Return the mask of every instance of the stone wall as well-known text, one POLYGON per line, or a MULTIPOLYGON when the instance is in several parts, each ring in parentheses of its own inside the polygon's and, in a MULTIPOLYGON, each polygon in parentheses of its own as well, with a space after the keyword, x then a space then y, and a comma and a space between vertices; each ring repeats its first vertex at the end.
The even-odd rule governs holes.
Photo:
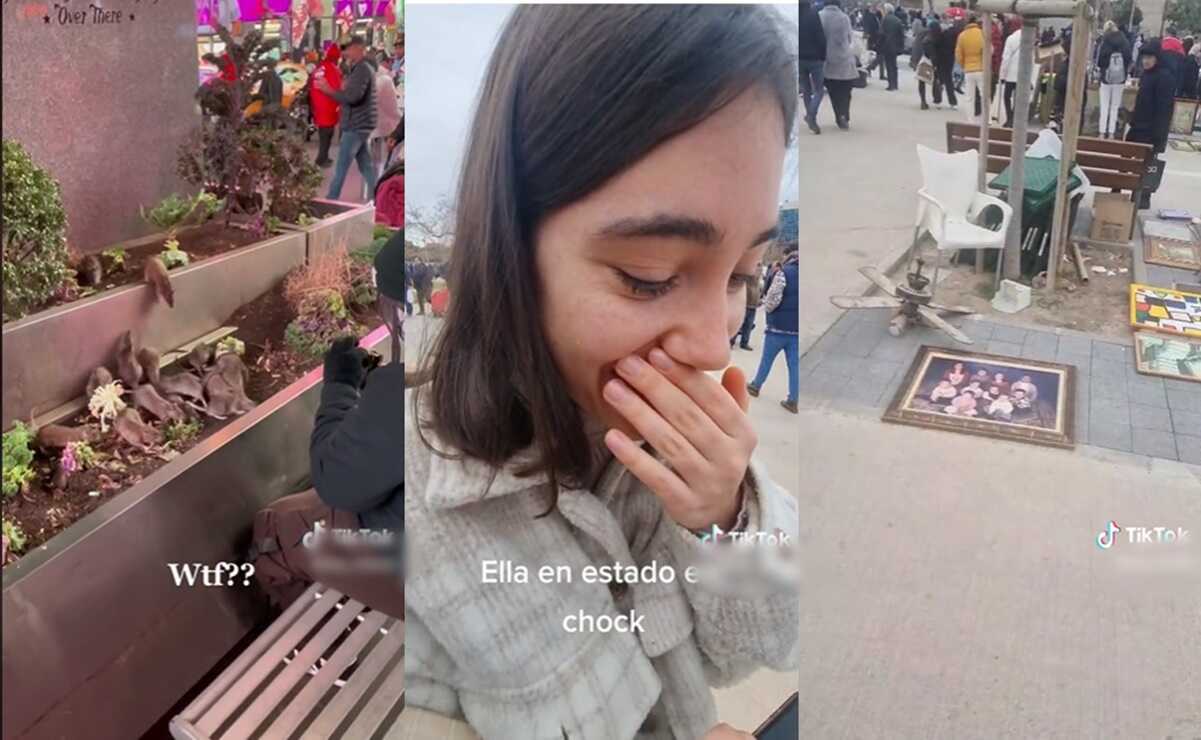
POLYGON ((174 172, 177 148, 191 130, 199 125, 199 113, 193 98, 198 80, 194 2, 177 0, 3 0, 3 81, 2 136, 18 140, 38 163, 61 183, 70 226, 69 243, 87 253, 152 231, 139 219, 138 206, 150 206, 169 193, 187 189, 174 172))

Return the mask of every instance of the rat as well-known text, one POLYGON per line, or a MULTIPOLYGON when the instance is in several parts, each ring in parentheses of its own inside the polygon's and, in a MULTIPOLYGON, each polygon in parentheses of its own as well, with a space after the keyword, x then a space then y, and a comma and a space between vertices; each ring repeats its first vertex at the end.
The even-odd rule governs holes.
POLYGON ((152 348, 146 347, 137 350, 135 357, 138 363, 141 367, 147 380, 152 384, 157 386, 160 378, 160 354, 152 348))
POLYGON ((212 358, 213 350, 213 346, 203 343, 195 346, 188 354, 185 359, 185 363, 200 373, 204 373, 209 362, 212 358))
POLYGON ((154 288, 157 299, 172 308, 174 307, 174 291, 165 265, 159 257, 153 257, 146 262, 144 269, 144 280, 154 288))
POLYGON ((248 372, 244 364, 236 354, 228 353, 218 358, 217 365, 205 378, 205 390, 208 401, 207 413, 215 418, 222 419, 230 415, 239 415, 253 409, 255 405, 245 394, 244 385, 248 372))
POLYGON ((143 422, 139 413, 135 408, 130 407, 123 410, 114 423, 114 428, 121 438, 133 446, 143 451, 147 450, 161 441, 161 436, 158 431, 143 422))
POLYGON ((91 442, 95 439, 94 431, 88 427, 68 427, 56 424, 49 424, 38 428, 35 438, 37 446, 43 449, 59 449, 64 448, 69 444, 79 442, 91 442))
POLYGON ((88 379, 86 387, 86 398, 90 400, 96 389, 102 386, 113 382, 113 377, 110 371, 104 366, 99 366, 93 370, 88 379))
POLYGON ((98 258, 94 255, 89 255, 82 258, 77 267, 77 271, 80 284, 86 286, 97 286, 103 281, 103 269, 102 264, 98 258))
POLYGON ((160 396, 153 385, 143 384, 134 390, 133 395, 134 405, 145 410, 161 421, 184 421, 184 414, 177 406, 160 396))
POLYGON ((199 377, 189 372, 184 372, 171 375, 161 376, 155 384, 156 389, 163 395, 168 397, 173 395, 193 400, 203 404, 204 398, 204 390, 202 382, 199 377))
POLYGON ((133 339, 131 330, 127 330, 121 337, 116 356, 117 370, 117 375, 123 382, 128 389, 136 388, 141 381, 143 373, 141 365, 137 362, 133 339))

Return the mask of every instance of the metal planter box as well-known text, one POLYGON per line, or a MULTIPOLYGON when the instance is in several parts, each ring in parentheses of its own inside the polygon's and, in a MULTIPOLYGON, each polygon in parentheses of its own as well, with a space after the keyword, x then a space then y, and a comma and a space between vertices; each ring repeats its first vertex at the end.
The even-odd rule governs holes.
POLYGON ((307 259, 311 260, 323 253, 339 246, 344 246, 352 250, 367 245, 372 241, 375 213, 375 206, 320 199, 311 201, 311 208, 320 220, 306 226, 285 223, 284 227, 304 234, 307 241, 307 259))
POLYGON ((287 232, 267 240, 170 272, 175 294, 174 309, 157 302, 152 286, 142 283, 128 285, 10 322, 3 327, 3 429, 8 429, 15 420, 28 420, 31 415, 42 415, 82 395, 88 375, 98 364, 112 367, 119 338, 128 328, 133 330, 143 345, 164 349, 174 348, 217 328, 240 307, 273 287, 293 268, 305 262, 306 235, 287 232))
MULTIPOLYGON (((239 562, 245 551, 254 514, 269 502, 296 489, 309 471, 309 437, 321 390, 321 368, 316 368, 278 393, 8 567, 3 572, 3 737, 13 740, 54 740, 86 737, 90 740, 128 740, 142 736, 267 615, 255 586, 243 586, 240 574, 232 586, 176 586, 166 563, 239 562)), ((388 330, 380 326, 361 343, 388 355, 388 330)))

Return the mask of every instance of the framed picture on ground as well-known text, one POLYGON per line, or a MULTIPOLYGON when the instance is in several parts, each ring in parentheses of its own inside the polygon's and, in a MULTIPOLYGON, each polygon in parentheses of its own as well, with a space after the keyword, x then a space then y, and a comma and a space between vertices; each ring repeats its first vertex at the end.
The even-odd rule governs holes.
POLYGON ((1170 123, 1170 133, 1188 135, 1192 134, 1198 113, 1199 101, 1190 99, 1176 98, 1170 123))
POLYGON ((1156 237, 1184 241, 1195 241, 1201 238, 1194 230, 1191 224, 1187 222, 1164 220, 1143 216, 1141 220, 1142 229, 1145 237, 1156 237))
POLYGON ((1201 339, 1196 340, 1150 332, 1135 332, 1136 370, 1140 373, 1196 382, 1201 383, 1201 339))
POLYGON ((1075 368, 1068 365, 942 348, 922 346, 896 396, 883 416, 884 421, 1065 448, 1074 447, 1075 368))
POLYGON ((1191 270, 1201 270, 1201 243, 1149 236, 1144 239, 1144 259, 1146 263, 1191 270))
POLYGON ((1132 283, 1130 287, 1130 322, 1135 329, 1144 329, 1194 337, 1201 337, 1201 294, 1132 283))

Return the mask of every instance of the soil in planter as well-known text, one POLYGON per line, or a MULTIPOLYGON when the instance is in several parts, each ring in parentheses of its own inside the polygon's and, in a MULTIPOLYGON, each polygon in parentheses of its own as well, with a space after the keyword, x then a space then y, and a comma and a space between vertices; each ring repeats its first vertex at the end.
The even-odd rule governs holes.
MULTIPOLYGON (((264 237, 246 229, 235 226, 225 227, 223 219, 215 219, 197 227, 183 231, 177 237, 181 250, 187 252, 190 258, 189 265, 262 241, 271 235, 264 237)), ((162 252, 164 247, 160 240, 146 245, 125 250, 124 269, 119 271, 111 269, 111 261, 96 254, 105 266, 106 272, 100 285, 81 289, 87 292, 69 301, 58 298, 53 299, 31 313, 62 305, 115 288, 142 282, 145 263, 162 252)))
MULTIPOLYGON (((63 491, 54 492, 50 484, 55 461, 40 453, 35 456, 36 477, 26 491, 3 501, 3 517, 18 525, 26 538, 25 554, 32 551, 69 526, 237 418, 219 420, 200 415, 200 433, 190 441, 171 443, 169 450, 161 453, 143 453, 122 442, 111 430, 91 445, 101 458, 98 466, 71 475, 63 491)), ((321 358, 302 357, 286 348, 283 340, 285 329, 295 315, 285 299, 282 280, 275 288, 237 310, 223 325, 238 326, 236 337, 245 343, 246 351, 243 359, 250 374, 245 387, 249 398, 260 403, 321 364, 321 358)), ((359 323, 373 328, 381 322, 372 308, 354 306, 351 312, 359 323)), ((67 422, 70 427, 95 423, 85 411, 67 422)), ((9 551, 4 565, 21 557, 9 551)))

